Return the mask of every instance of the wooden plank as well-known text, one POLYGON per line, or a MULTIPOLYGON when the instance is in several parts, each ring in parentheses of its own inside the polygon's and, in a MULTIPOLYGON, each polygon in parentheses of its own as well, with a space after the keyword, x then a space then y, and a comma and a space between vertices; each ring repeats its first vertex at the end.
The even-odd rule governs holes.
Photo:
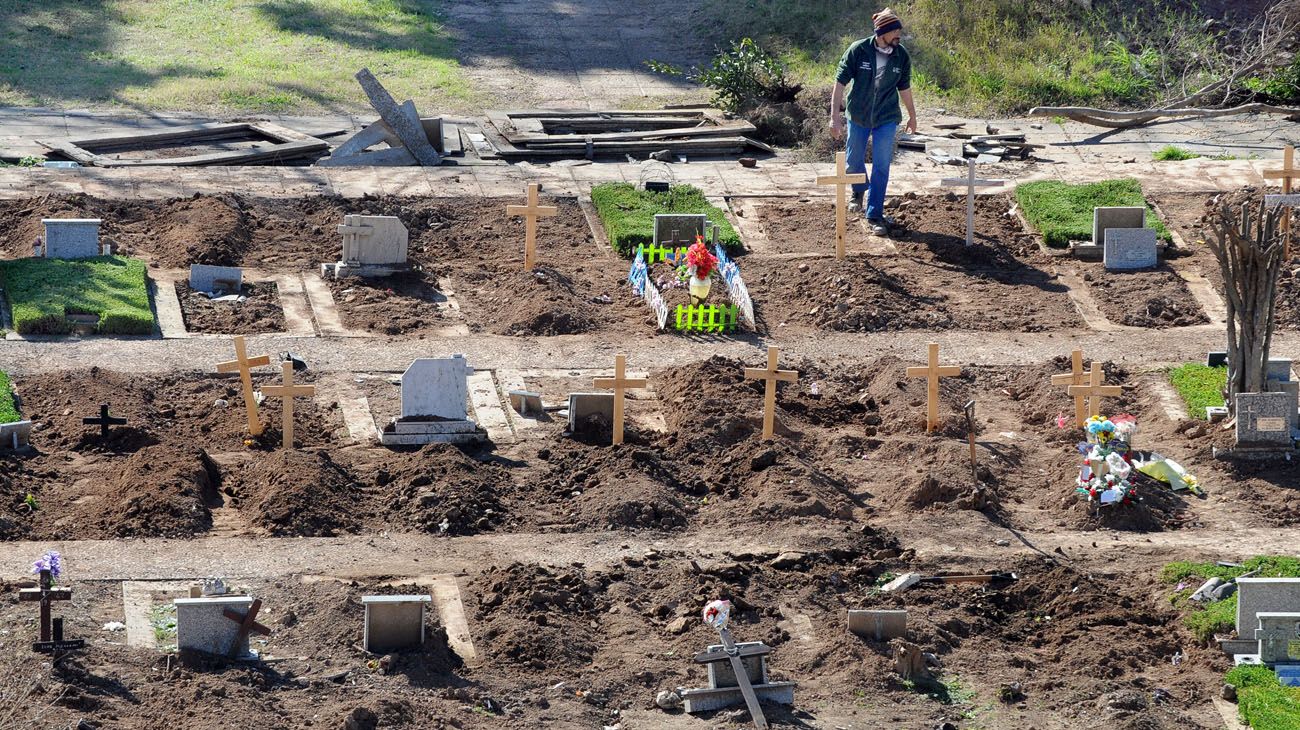
POLYGON ((52 151, 58 152, 83 165, 93 166, 99 164, 100 160, 104 159, 79 147, 70 140, 47 141, 37 139, 38 143, 52 151))
POLYGON ((688 118, 625 118, 568 118, 556 120, 543 120, 543 129, 550 133, 558 133, 551 130, 560 130, 571 131, 575 133, 613 131, 633 131, 647 129, 689 128, 705 124, 705 120, 688 118))
POLYGON ((706 116, 709 111, 718 111, 705 107, 684 109, 634 110, 613 109, 609 110, 574 109, 495 110, 487 114, 497 113, 512 118, 527 118, 548 119, 606 116, 636 117, 641 116, 692 116, 697 117, 706 116))
POLYGON ((147 145, 151 143, 187 139, 203 139, 218 135, 226 135, 236 132, 244 132, 250 129, 251 125, 247 123, 207 123, 182 127, 171 128, 166 131, 146 132, 125 135, 71 139, 71 143, 86 149, 119 145, 147 145))
POLYGON ((329 144, 323 140, 316 140, 312 142, 291 142, 247 150, 212 153, 187 157, 161 159, 117 160, 102 157, 96 164, 103 167, 185 166, 249 164, 263 162, 270 162, 291 159, 327 149, 329 144))
POLYGON ((678 139, 712 137, 727 137, 756 131, 752 125, 738 126, 732 127, 704 127, 674 130, 651 130, 632 132, 615 132, 586 135, 574 134, 562 134, 520 137, 511 141, 517 144, 522 143, 529 147, 569 142, 579 142, 584 144, 589 139, 595 142, 620 141, 634 141, 652 139, 678 139))
MULTIPOLYGON (((391 131, 381 119, 365 127, 339 146, 333 150, 329 159, 336 161, 330 164, 347 164, 337 161, 346 157, 358 154, 370 147, 394 136, 391 131)), ((320 164, 326 162, 322 160, 320 164)))
MULTIPOLYGON (((723 137, 674 140, 657 140, 614 142, 593 142, 592 147, 597 151, 655 151, 663 149, 690 150, 706 148, 738 147, 743 148, 748 142, 745 137, 723 137)), ((584 151, 587 145, 582 142, 565 142, 561 143, 526 147, 524 151, 535 152, 557 150, 584 151)))

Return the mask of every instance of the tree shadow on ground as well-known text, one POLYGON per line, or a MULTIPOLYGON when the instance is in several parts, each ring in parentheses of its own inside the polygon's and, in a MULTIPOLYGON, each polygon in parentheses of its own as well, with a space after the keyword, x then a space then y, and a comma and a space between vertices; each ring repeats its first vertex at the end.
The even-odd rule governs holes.
POLYGON ((416 0, 395 0, 396 13, 419 17, 421 22, 399 32, 394 32, 382 26, 380 17, 376 16, 363 19, 337 8, 322 7, 320 3, 307 0, 266 0, 256 5, 255 12, 276 25, 281 31, 320 38, 357 49, 369 51, 400 51, 430 58, 453 59, 453 45, 448 36, 440 31, 440 19, 430 10, 429 3, 416 0))

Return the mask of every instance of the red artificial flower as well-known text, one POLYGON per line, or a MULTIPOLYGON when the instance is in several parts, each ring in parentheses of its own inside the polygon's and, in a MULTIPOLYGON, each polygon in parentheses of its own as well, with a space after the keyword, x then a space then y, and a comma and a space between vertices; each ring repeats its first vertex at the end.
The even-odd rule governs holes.
POLYGON ((710 253, 701 236, 697 234, 696 241, 688 250, 686 257, 688 266, 694 266, 696 270, 696 276, 702 279, 707 278, 711 272, 719 263, 717 257, 710 253))

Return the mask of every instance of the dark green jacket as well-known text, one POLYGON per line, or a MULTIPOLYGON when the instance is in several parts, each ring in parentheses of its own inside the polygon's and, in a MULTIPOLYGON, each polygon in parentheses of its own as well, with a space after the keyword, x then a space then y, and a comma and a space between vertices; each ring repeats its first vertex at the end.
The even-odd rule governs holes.
POLYGON ((901 122, 902 117, 898 91, 910 89, 911 62, 909 53, 902 45, 896 46, 888 59, 886 69, 879 88, 872 94, 876 60, 874 36, 854 42, 847 50, 840 61, 836 78, 837 82, 848 85, 847 109, 849 120, 871 129, 892 122, 901 122))

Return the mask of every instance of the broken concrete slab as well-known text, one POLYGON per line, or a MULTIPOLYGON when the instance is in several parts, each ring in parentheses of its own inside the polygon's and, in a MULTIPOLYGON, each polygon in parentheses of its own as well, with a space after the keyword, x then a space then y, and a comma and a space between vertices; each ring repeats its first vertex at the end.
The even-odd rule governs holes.
POLYGON ((875 641, 883 641, 896 638, 907 638, 907 610, 848 610, 848 628, 851 633, 875 641))

